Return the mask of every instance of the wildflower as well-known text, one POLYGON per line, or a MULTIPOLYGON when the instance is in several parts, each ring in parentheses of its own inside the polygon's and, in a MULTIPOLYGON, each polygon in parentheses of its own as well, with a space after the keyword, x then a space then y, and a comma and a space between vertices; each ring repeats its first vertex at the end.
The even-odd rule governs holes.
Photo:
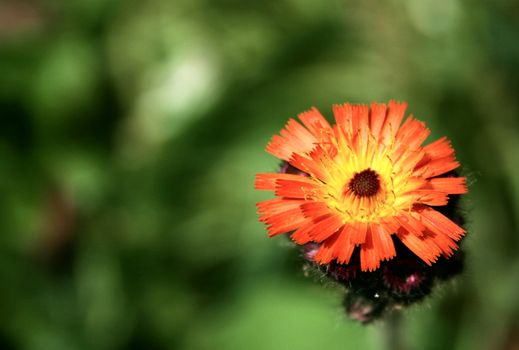
MULTIPOLYGON (((445 137, 424 146, 422 145, 430 133, 425 124, 410 116, 401 125, 407 105, 390 100, 389 104, 355 105, 349 104, 337 105, 333 108, 336 124, 331 126, 315 107, 299 115, 300 123, 291 118, 279 135, 275 135, 267 146, 266 151, 284 161, 282 173, 257 174, 255 189, 274 191, 276 198, 258 203, 259 219, 268 226, 268 236, 291 233, 290 237, 296 244, 314 248, 306 257, 327 268, 336 264, 347 265, 352 262, 352 256, 357 256, 362 273, 379 269, 382 261, 389 261, 399 254, 407 255, 406 249, 429 267, 442 257, 449 258, 458 248, 458 242, 465 234, 465 230, 438 209, 447 205, 451 196, 467 193, 466 177, 453 176, 453 170, 459 167, 450 143, 445 137), (394 248, 398 240, 406 248, 394 248)), ((399 292, 404 293, 417 289, 425 278, 422 272, 410 269, 405 275, 384 271, 382 280, 388 285, 394 285, 399 292)))

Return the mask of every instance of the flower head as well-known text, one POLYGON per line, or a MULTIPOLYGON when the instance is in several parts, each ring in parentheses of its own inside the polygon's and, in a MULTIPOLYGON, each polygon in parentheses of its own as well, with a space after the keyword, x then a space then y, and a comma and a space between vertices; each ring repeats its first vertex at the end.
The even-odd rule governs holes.
POLYGON ((464 229, 434 208, 447 205, 450 196, 467 193, 466 178, 447 175, 459 166, 449 141, 444 137, 425 146, 421 145, 430 134, 424 123, 409 116, 401 126, 407 104, 390 101, 388 105, 375 103, 370 106, 346 104, 334 106, 335 125, 330 125, 315 107, 299 115, 300 123, 291 118, 279 135, 275 135, 267 146, 266 151, 286 162, 283 173, 257 174, 255 189, 274 191, 276 198, 258 203, 259 219, 268 226, 269 237, 291 232, 291 240, 300 245, 311 243, 318 244, 318 250, 312 257, 317 264, 328 264, 333 261, 340 264, 348 264, 354 252, 359 251, 361 271, 372 271, 379 268, 381 261, 393 259, 397 253, 393 240, 398 239, 412 252, 430 266, 441 256, 450 257, 458 247, 457 243, 465 233, 464 229))

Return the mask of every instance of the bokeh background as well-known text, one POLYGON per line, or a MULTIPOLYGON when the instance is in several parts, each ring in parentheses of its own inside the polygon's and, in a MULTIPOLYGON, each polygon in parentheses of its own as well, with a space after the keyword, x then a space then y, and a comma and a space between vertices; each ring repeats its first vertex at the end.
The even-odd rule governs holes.
POLYGON ((409 110, 431 127, 433 139, 445 135, 451 138, 470 181, 470 193, 463 205, 468 217, 467 265, 463 276, 437 290, 427 301, 405 312, 403 342, 413 349, 519 349, 519 175, 519 3, 515 1, 423 0, 351 1, 278 0, 274 1, 200 0, 123 1, 119 0, 0 0, 0 349, 378 349, 384 346, 384 324, 364 327, 348 320, 341 309, 341 290, 304 276, 297 251, 284 238, 266 239, 264 228, 257 220, 255 203, 270 196, 253 190, 254 173, 276 171, 278 162, 262 150, 272 134, 278 132, 288 118, 315 105, 330 117, 332 103, 408 100, 409 110))

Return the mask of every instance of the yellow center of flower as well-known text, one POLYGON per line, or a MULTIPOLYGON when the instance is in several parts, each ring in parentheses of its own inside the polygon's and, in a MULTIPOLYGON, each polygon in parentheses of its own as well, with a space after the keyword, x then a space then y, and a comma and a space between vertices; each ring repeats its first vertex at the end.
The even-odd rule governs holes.
POLYGON ((410 172, 401 170, 401 162, 393 162, 392 157, 394 151, 393 144, 378 148, 380 145, 364 143, 357 149, 350 148, 339 141, 337 154, 333 157, 326 156, 322 158, 323 168, 327 170, 326 176, 321 183, 320 190, 311 196, 316 200, 323 201, 331 209, 338 213, 345 223, 360 222, 369 222, 374 223, 382 221, 384 218, 393 216, 399 212, 411 209, 413 202, 406 194, 413 182, 410 172))

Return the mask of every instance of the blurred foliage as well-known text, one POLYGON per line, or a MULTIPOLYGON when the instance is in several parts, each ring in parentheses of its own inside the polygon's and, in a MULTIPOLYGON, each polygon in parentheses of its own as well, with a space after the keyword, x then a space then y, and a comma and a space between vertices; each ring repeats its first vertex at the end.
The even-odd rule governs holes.
POLYGON ((269 138, 296 114, 314 105, 330 116, 332 103, 386 101, 392 98, 409 101, 409 110, 430 126, 434 138, 448 134, 471 181, 471 193, 465 203, 469 224, 467 271, 464 276, 406 314, 404 340, 415 349, 517 349, 519 342, 519 255, 519 176, 519 44, 519 3, 512 1, 475 2, 466 0, 314 1, 307 0, 249 1, 221 0, 130 1, 108 0, 4 0, 0 2, 0 278, 0 349, 25 349, 376 349, 383 346, 382 325, 363 327, 346 320, 341 310, 339 292, 304 277, 294 250, 281 239, 268 240, 255 214, 255 203, 269 196, 252 190, 254 173, 275 170, 278 162, 262 150, 269 138))

